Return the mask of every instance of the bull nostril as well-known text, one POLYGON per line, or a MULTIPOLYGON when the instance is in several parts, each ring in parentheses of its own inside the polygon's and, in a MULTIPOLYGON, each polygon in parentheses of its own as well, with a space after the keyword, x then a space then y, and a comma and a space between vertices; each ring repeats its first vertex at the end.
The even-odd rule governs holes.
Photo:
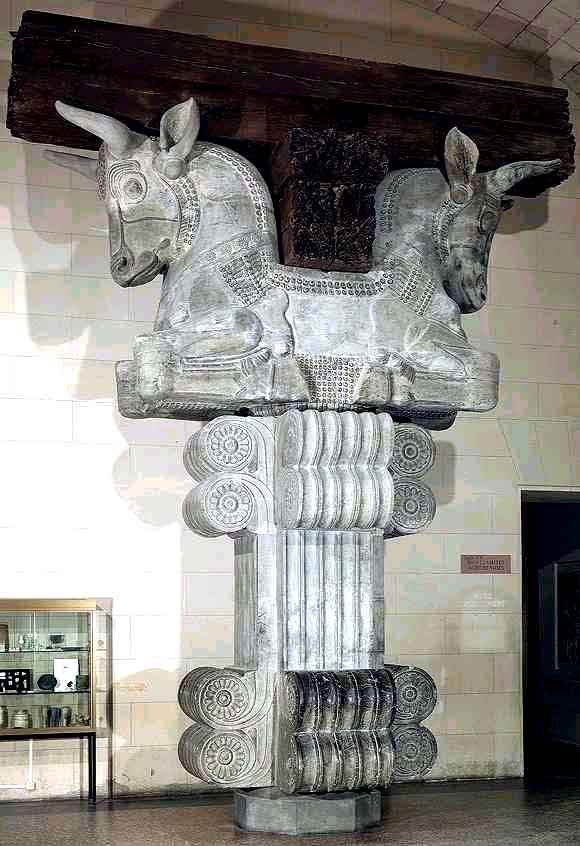
POLYGON ((127 258, 124 257, 119 260, 118 265, 119 269, 124 269, 128 266, 128 262, 127 258))

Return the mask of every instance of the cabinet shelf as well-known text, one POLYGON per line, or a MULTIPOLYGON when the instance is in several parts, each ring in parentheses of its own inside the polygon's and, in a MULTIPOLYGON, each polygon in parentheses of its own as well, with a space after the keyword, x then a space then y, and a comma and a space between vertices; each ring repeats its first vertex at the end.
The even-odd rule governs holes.
POLYGON ((83 689, 85 690, 55 691, 46 691, 36 690, 20 692, 15 692, 11 691, 7 692, 0 692, 0 698, 5 697, 27 697, 33 695, 37 695, 50 696, 55 695, 59 696, 66 695, 81 695, 90 693, 91 689, 83 689))
POLYGON ((111 629, 111 599, 29 599, 0 599, 0 741, 24 741, 39 738, 87 738, 88 795, 91 802, 96 802, 96 735, 106 739, 110 753, 112 710, 110 696, 112 667, 110 657, 111 629), (58 680, 59 689, 40 689, 38 682, 52 681, 51 676, 58 680))
POLYGON ((48 735, 50 736, 61 735, 70 735, 77 736, 83 734, 95 734, 95 729, 89 726, 81 725, 73 726, 62 726, 35 728, 24 728, 20 729, 12 728, 5 728, 1 730, 2 736, 9 737, 16 737, 24 735, 28 737, 48 735))
POLYGON ((89 653, 89 646, 85 646, 83 647, 71 647, 63 649, 52 649, 30 650, 18 650, 0 651, 0 662, 3 657, 16 657, 22 655, 40 655, 63 654, 73 654, 79 652, 89 653))

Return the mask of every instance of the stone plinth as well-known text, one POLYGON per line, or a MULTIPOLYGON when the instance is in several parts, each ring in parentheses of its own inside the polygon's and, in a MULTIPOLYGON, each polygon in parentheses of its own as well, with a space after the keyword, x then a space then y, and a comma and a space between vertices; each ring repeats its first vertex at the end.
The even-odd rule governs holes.
POLYGON ((273 787, 254 790, 243 791, 237 790, 234 794, 234 823, 240 828, 251 831, 296 835, 310 835, 360 831, 380 823, 382 815, 380 791, 335 793, 318 796, 290 796, 273 787))

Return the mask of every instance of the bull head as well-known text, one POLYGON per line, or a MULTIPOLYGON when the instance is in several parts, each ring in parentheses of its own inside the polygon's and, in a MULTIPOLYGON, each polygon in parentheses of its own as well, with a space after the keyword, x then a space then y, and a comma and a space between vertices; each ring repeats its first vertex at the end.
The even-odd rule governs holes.
POLYGON ((161 118, 159 141, 131 130, 121 122, 109 116, 73 107, 57 101, 55 106, 61 117, 103 139, 98 160, 81 155, 52 151, 44 153, 48 159, 97 181, 108 212, 112 278, 122 287, 135 286, 147 283, 160 273, 164 272, 177 253, 177 241, 182 220, 182 210, 172 184, 186 173, 188 161, 199 132, 199 113, 195 100, 191 99, 169 109, 161 118))
POLYGON ((482 174, 476 174, 479 152, 475 143, 455 127, 448 133, 445 143, 445 166, 448 180, 451 205, 448 238, 445 248, 446 260, 443 271, 443 283, 448 294, 459 306, 463 313, 475 312, 485 304, 487 297, 487 271, 492 239, 495 233, 503 210, 510 207, 513 202, 504 195, 516 184, 526 178, 545 174, 556 170, 561 164, 560 160, 541 161, 522 161, 501 166, 496 170, 482 174))

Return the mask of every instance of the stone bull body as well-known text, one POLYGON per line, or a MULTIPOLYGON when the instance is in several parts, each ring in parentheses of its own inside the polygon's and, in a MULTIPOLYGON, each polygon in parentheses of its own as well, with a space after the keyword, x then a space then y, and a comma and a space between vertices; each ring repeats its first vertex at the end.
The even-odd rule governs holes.
POLYGON ((52 151, 49 158, 95 179, 108 211, 112 278, 123 287, 145 284, 160 274, 164 277, 154 332, 135 339, 134 361, 118 363, 119 405, 125 416, 164 416, 200 419, 240 410, 255 414, 276 414, 290 407, 384 409, 401 418, 420 419, 425 425, 446 426, 458 410, 488 410, 497 403, 498 359, 471 347, 461 326, 461 315, 482 308, 487 298, 487 267, 492 238, 507 200, 503 197, 520 179, 557 169, 559 162, 519 162, 477 175, 478 147, 457 129, 450 130, 445 143, 445 176, 437 169, 407 169, 389 173, 377 188, 372 270, 363 274, 310 270, 280 265, 274 212, 268 188, 257 170, 243 157, 219 145, 198 142, 199 112, 193 99, 169 109, 162 117, 159 140, 134 133, 114 118, 57 103, 59 114, 104 140, 97 159, 52 151))

